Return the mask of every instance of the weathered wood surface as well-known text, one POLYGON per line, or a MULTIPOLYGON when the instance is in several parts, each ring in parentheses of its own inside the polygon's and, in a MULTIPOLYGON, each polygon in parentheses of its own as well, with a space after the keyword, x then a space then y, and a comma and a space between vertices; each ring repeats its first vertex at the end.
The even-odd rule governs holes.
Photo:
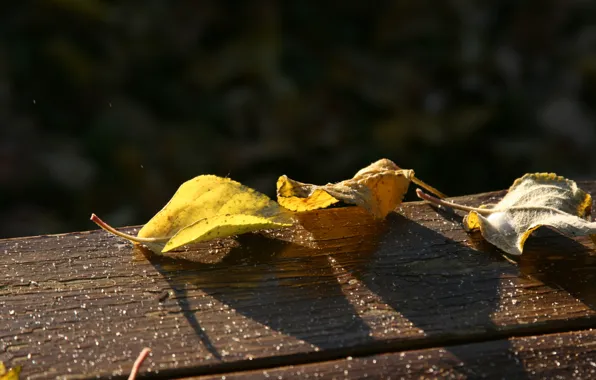
MULTIPOLYGON (((465 379, 469 378, 528 379, 596 379, 596 330, 583 331, 506 339, 470 344, 451 346, 447 348, 433 348, 342 359, 294 366, 288 366, 224 374, 226 380, 291 379, 343 379, 347 378, 358 379, 370 378, 375 379, 413 379, 436 378, 465 379)), ((186 380, 210 380, 221 379, 221 375, 209 375, 199 377, 187 378, 186 380)))
MULTIPOLYGON (((569 239, 550 232, 540 239, 530 239, 518 266, 511 264, 480 237, 464 233, 460 216, 417 202, 407 204, 384 222, 376 222, 357 208, 341 208, 303 214, 302 228, 276 233, 278 241, 258 236, 241 237, 237 245, 227 240, 203 245, 181 255, 187 260, 176 260, 146 255, 102 231, 0 240, 0 359, 9 365, 22 365, 25 378, 76 378, 122 376, 129 371, 136 356, 145 345, 154 350, 142 372, 163 378, 221 373, 379 354, 391 351, 421 349, 503 339, 511 336, 569 331, 596 327, 596 254, 587 238, 569 239)), ((458 198, 460 202, 474 205, 498 199, 503 192, 458 198)), ((596 183, 583 183, 581 187, 593 193, 596 183)))

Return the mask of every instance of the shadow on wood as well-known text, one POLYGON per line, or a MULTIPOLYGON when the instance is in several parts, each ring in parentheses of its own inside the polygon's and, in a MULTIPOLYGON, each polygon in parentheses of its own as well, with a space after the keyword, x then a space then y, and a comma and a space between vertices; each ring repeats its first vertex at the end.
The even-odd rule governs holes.
MULTIPOLYGON (((186 297, 186 288, 190 286, 198 288, 238 312, 276 331, 295 337, 311 344, 317 349, 338 348, 338 339, 330 340, 328 334, 313 334, 308 325, 316 325, 324 331, 333 331, 333 335, 345 340, 351 344, 364 344, 372 340, 369 327, 358 315, 353 306, 345 297, 335 271, 329 262, 329 253, 340 252, 350 255, 357 254, 370 255, 376 247, 383 229, 383 223, 375 220, 357 208, 346 208, 319 211, 300 215, 302 231, 297 234, 295 230, 278 233, 279 240, 251 234, 240 236, 236 245, 229 248, 226 255, 217 264, 205 264, 191 261, 192 252, 186 252, 183 260, 153 255, 147 252, 147 258, 171 285, 179 305, 188 321, 202 341, 216 357, 220 357, 201 327, 194 313, 191 300, 186 297), (304 240, 305 230, 310 239, 304 245, 292 243, 286 240, 304 240)), ((263 347, 264 350, 275 350, 275 347, 263 347)))
POLYGON ((533 277, 554 288, 563 289, 592 309, 596 311, 596 288, 594 284, 596 277, 596 255, 593 244, 589 238, 583 236, 580 241, 573 240, 547 228, 541 228, 527 241, 524 254, 519 259, 520 270, 523 274, 533 277))
MULTIPOLYGON (((365 266, 360 266, 350 256, 336 255, 338 262, 347 270, 355 273, 359 280, 373 293, 379 296, 382 300, 436 344, 447 345, 446 349, 461 361, 457 366, 459 373, 474 377, 466 352, 448 347, 460 341, 460 333, 465 330, 468 342, 473 335, 480 339, 487 339, 499 329, 493 322, 492 315, 501 309, 500 287, 503 276, 515 276, 518 270, 498 255, 476 251, 399 214, 393 214, 388 217, 389 228, 374 254, 367 258, 365 266), (435 330, 437 325, 441 325, 441 332, 437 334, 435 330), (476 270, 469 271, 471 261, 476 270)), ((519 378, 523 378, 524 369, 512 354, 509 366, 519 368, 519 378)))
MULTIPOLYGON (((392 214, 383 222, 376 221, 356 207, 316 211, 301 215, 301 225, 309 234, 312 247, 251 235, 240 237, 238 245, 231 247, 222 261, 213 265, 149 256, 152 264, 171 284, 181 309, 201 340, 216 357, 220 357, 196 318, 191 301, 185 297, 185 289, 189 286, 198 288, 239 313, 284 334, 296 337, 322 350, 341 347, 369 346, 393 334, 401 337, 388 345, 403 348, 459 343, 463 333, 468 341, 471 335, 484 339, 499 330, 492 320, 492 315, 501 309, 500 285, 503 277, 519 275, 518 269, 504 260, 499 253, 489 254, 474 250, 401 215, 392 214), (383 326, 383 330, 372 331, 369 324, 383 326), (318 334, 313 334, 311 325, 318 325, 318 334), (407 343, 414 339, 418 340, 413 347, 407 343), (330 341, 329 336, 340 337, 330 341), (383 320, 376 320, 380 314, 383 320)), ((463 363, 458 370, 467 375, 474 376, 474 372, 466 373, 466 352, 451 352, 463 363)), ((513 355, 509 366, 518 366, 520 375, 525 372, 513 355)), ((296 235, 288 237, 282 233, 279 237, 288 240, 296 239, 296 235)), ((262 350, 276 350, 265 343, 262 350)))

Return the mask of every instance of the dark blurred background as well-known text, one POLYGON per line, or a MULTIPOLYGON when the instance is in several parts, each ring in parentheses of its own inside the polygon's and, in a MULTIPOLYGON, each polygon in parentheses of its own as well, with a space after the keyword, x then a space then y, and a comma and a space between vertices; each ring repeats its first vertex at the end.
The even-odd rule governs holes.
POLYGON ((451 196, 506 188, 524 172, 549 171, 577 179, 596 178, 595 140, 596 78, 596 2, 592 0, 480 1, 453 0, 355 1, 166 1, 41 0, 4 2, 0 7, 0 237, 64 232, 97 228, 87 219, 93 211, 115 226, 142 224, 161 208, 183 181, 206 172, 231 177, 274 197, 276 178, 283 173, 301 181, 321 184, 350 177, 360 168, 381 157, 389 158, 451 196))

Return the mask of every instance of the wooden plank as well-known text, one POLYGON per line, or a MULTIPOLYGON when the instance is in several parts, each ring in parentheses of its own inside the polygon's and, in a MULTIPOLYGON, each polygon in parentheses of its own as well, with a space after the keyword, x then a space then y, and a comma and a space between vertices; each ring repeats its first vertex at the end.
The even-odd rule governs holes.
POLYGON ((269 379, 302 379, 306 378, 327 379, 361 379, 365 378, 384 379, 406 379, 439 378, 461 379, 474 378, 507 379, 587 379, 596 377, 596 332, 592 330, 584 331, 506 339, 479 343, 375 355, 364 357, 349 357, 344 359, 296 366, 291 366, 189 378, 185 380, 244 379, 248 380, 269 379))
MULTIPOLYGON (((596 268, 593 248, 586 238, 569 239, 553 234, 528 241, 528 252, 521 257, 519 266, 512 265, 478 236, 469 236, 461 229, 459 216, 417 202, 407 204, 384 222, 376 222, 357 208, 340 208, 302 214, 302 227, 273 234, 278 240, 255 236, 241 237, 236 244, 228 240, 201 245, 179 255, 187 260, 176 260, 149 256, 131 250, 130 246, 102 231, 0 240, 0 359, 11 365, 24 364, 23 375, 30 378, 115 376, 127 373, 141 348, 149 345, 154 352, 147 370, 165 377, 204 374, 330 359, 395 350, 457 344, 477 339, 497 339, 513 333, 533 333, 592 327, 596 323, 594 279, 596 268)), ((458 199, 472 205, 498 199, 502 192, 458 199)), ((594 191, 596 184, 582 184, 585 189, 594 191)))

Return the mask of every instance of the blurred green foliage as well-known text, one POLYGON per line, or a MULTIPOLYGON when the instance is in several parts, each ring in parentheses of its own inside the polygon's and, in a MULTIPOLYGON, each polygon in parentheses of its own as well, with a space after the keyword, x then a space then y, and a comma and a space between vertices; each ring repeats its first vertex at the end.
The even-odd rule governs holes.
POLYGON ((272 196, 280 173, 310 183, 324 183, 351 177, 358 169, 379 158, 388 157, 450 195, 507 188, 513 179, 528 171, 553 171, 578 179, 596 176, 594 113, 596 98, 596 2, 585 0, 486 1, 448 0, 342 2, 300 1, 163 1, 38 0, 6 3, 0 6, 0 237, 60 232, 95 228, 87 219, 92 210, 114 225, 139 224, 149 219, 169 198, 181 182, 201 173, 227 175, 272 196))

